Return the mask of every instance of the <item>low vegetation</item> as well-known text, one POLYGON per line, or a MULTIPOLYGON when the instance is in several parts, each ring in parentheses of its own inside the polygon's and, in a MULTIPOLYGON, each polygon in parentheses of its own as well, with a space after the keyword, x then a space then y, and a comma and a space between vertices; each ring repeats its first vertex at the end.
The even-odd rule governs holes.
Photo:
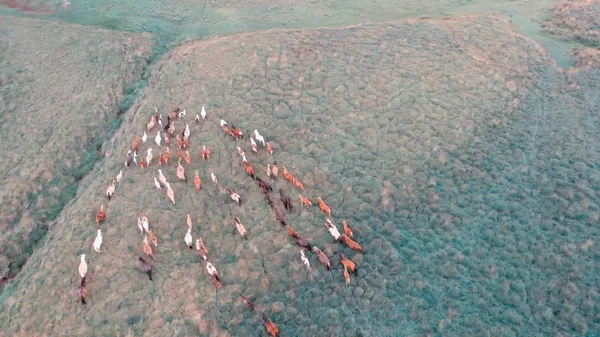
MULTIPOLYGON (((515 33, 510 23, 497 17, 483 16, 441 20, 428 19, 348 28, 242 34, 212 40, 184 43, 160 60, 135 104, 125 114, 120 128, 104 147, 110 155, 94 173, 83 178, 78 197, 61 212, 46 244, 36 250, 3 299, 4 310, 0 313, 3 331, 33 335, 151 335, 159 331, 184 335, 258 335, 263 329, 260 320, 239 301, 239 295, 248 295, 287 335, 394 335, 400 325, 406 334, 490 335, 583 334, 598 329, 593 270, 597 267, 593 225, 598 219, 597 146, 600 129, 592 116, 598 108, 585 87, 575 90, 566 74, 560 72, 534 42, 515 33), (313 271, 308 273, 300 261, 299 250, 270 212, 256 186, 244 172, 234 141, 220 130, 218 116, 250 133, 256 128, 274 145, 275 154, 252 155, 247 138, 240 142, 261 178, 274 158, 303 181, 308 198, 320 196, 331 206, 335 224, 347 219, 366 254, 355 254, 331 240, 322 213, 316 208, 289 214, 287 222, 330 256, 335 267, 329 272, 310 254, 313 271), (128 169, 110 204, 103 193, 122 167, 123 156, 135 135, 141 135, 155 106, 163 113, 177 107, 186 108, 192 133, 189 147, 194 162, 187 172, 199 169, 204 186, 197 195, 192 184, 176 181, 174 166, 164 170, 175 191, 175 206, 152 183, 157 167, 128 169), (159 240, 151 283, 138 263, 142 239, 135 220, 145 210, 159 240), (186 216, 192 214, 194 237, 202 236, 223 281, 223 290, 216 291, 200 259, 185 246, 186 216), (77 253, 89 253, 88 307, 77 301, 77 253), (102 254, 93 253, 90 246, 96 231, 94 216, 100 203, 108 204, 102 254), (342 251, 359 265, 359 276, 346 288, 336 252, 342 251), (212 168, 222 184, 238 192, 245 200, 241 208, 209 180, 212 168), (238 215, 248 231, 247 242, 234 232, 233 218, 238 215), (191 120, 204 104, 210 121, 196 125, 191 120), (211 160, 202 163, 198 154, 202 144, 212 147, 211 160), (34 310, 45 303, 53 303, 55 312, 34 310)), ((295 198, 297 191, 282 180, 273 184, 295 198)), ((575 75, 578 81, 593 81, 593 72, 575 75)), ((159 151, 151 140, 139 152, 151 147, 159 151)))
POLYGON ((557 3, 554 10, 554 17, 545 24, 546 31, 569 40, 575 40, 589 47, 600 48, 600 1, 596 0, 587 0, 565 1, 564 0, 557 3))
POLYGON ((559 1, 536 38, 560 50, 576 46, 574 68, 559 69, 540 44, 519 34, 519 22, 531 33, 551 2, 508 1, 488 7, 486 1, 271 1, 139 2, 3 0, 4 4, 27 13, 0 8, 0 153, 0 180, 4 185, 0 195, 0 331, 12 336, 145 336, 168 335, 254 336, 264 334, 261 319, 238 299, 246 294, 288 336, 385 336, 406 335, 489 336, 588 335, 600 330, 599 312, 597 223, 600 219, 600 123, 597 85, 600 81, 598 38, 600 0, 559 1), (303 195, 314 202, 319 195, 332 207, 334 223, 346 220, 366 252, 360 255, 333 241, 326 228, 324 215, 317 207, 301 210, 296 189, 281 179, 271 184, 293 198, 296 211, 286 216, 289 224, 331 258, 331 273, 310 253, 311 272, 301 263, 299 249, 275 219, 254 182, 245 173, 235 145, 241 145, 259 177, 265 179, 266 165, 278 160, 304 183, 303 195), (152 132, 140 155, 153 147, 156 161, 149 169, 121 167, 134 135, 141 135, 155 107, 163 114, 177 107, 187 108, 188 118, 176 124, 179 133, 187 122, 192 130, 187 184, 176 179, 174 165, 163 169, 175 191, 175 206, 153 185, 159 151, 152 132), (184 243, 187 213, 192 215, 194 238, 202 236, 224 284, 217 292, 203 263, 184 243), (158 240, 151 283, 136 259, 142 254, 142 238, 135 222, 146 211, 158 240), (253 155, 247 138, 237 143, 220 130, 219 117, 251 134, 255 128, 274 146, 274 154, 253 155), (79 303, 77 265, 83 252, 89 261, 87 306, 79 303), (98 205, 106 204, 102 253, 92 252, 98 205), (358 264, 359 273, 346 288, 337 253, 342 252, 358 264), (107 186, 122 168, 125 177, 110 202, 103 196, 107 186), (464 11, 488 12, 491 7, 515 18, 516 25, 501 16, 457 16, 464 11), (235 232, 234 217, 239 217, 249 233, 246 241, 235 232), (242 207, 232 201, 222 187, 230 187, 243 197, 242 207), (199 170, 203 188, 197 194, 191 182, 194 170, 199 170), (192 118, 206 105, 209 121, 195 124, 192 118), (213 150, 209 162, 199 160, 203 143, 213 150), (210 169, 218 175, 221 189, 210 182, 210 169), (349 26, 357 23, 390 21, 394 23, 349 26), (20 17, 43 14, 44 20, 20 17), (423 16, 455 14, 444 19, 423 16), (247 33, 272 28, 292 29, 247 33), (340 29, 304 27, 348 26, 340 29))
POLYGON ((94 165, 103 155, 100 149, 104 141, 112 136, 119 124, 115 112, 122 100, 124 89, 132 84, 143 72, 150 53, 150 37, 110 32, 90 27, 76 26, 32 19, 3 16, 0 25, 0 119, 0 131, 4 140, 0 146, 3 156, 0 178, 5 187, 0 194, 0 229, 3 234, 0 240, 0 275, 4 282, 16 275, 65 205, 76 196, 77 182, 90 172, 94 165))

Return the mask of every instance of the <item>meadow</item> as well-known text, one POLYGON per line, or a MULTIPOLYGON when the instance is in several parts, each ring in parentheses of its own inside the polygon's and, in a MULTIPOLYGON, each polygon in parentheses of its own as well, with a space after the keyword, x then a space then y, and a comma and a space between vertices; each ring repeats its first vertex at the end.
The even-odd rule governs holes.
POLYGON ((0 194, 0 252, 0 275, 4 281, 17 273, 64 206, 75 196, 77 189, 76 182, 84 177, 102 155, 98 150, 102 144, 120 125, 116 115, 124 96, 124 91, 137 81, 147 64, 152 47, 151 37, 112 32, 91 27, 75 26, 47 21, 6 16, 0 23, 0 133, 6 140, 0 146, 2 155, 0 179, 4 186, 0 194))
MULTIPOLYGON (((352 6, 336 1, 284 2, 127 3, 29 2, 50 15, 36 19, 2 15, 0 30, 1 58, 0 85, 0 133, 12 142, 4 142, 2 225, 3 268, 12 274, 0 297, 0 331, 7 336, 198 336, 266 336, 260 317, 239 300, 245 294, 288 336, 585 336, 599 332, 598 281, 600 201, 600 95, 600 54, 596 45, 598 1, 532 2, 358 2, 352 6), (175 206, 153 184, 159 166, 123 168, 123 161, 134 137, 142 134, 155 107, 162 115, 178 107, 187 109, 187 118, 176 123, 178 133, 189 123, 192 166, 184 164, 189 182, 177 181, 174 164, 162 168, 175 191, 175 206), (305 183, 301 192, 282 179, 270 183, 293 198, 295 209, 286 222, 330 257, 333 271, 327 271, 310 252, 311 272, 300 262, 300 249, 276 220, 255 183, 245 172, 236 148, 239 144, 260 177, 266 180, 266 166, 276 160, 305 183), (363 255, 333 241, 325 226, 326 216, 316 207, 301 210, 298 193, 313 200, 321 196, 332 209, 334 224, 346 220, 365 251, 363 255), (203 261, 184 244, 186 214, 192 217, 194 238, 202 236, 224 285, 216 291, 203 261), (139 264, 143 237, 135 223, 145 211, 158 241, 151 283, 139 264), (255 128, 273 145, 274 154, 253 154, 247 137, 237 143, 218 126, 221 117, 250 135, 255 128), (83 252, 89 263, 88 305, 79 303, 77 265, 83 252), (96 233, 95 216, 100 204, 107 205, 102 254, 90 248, 96 233), (337 253, 342 252, 358 264, 359 272, 346 287, 337 253), (103 193, 121 169, 125 177, 109 203, 103 193), (235 232, 234 217, 239 217, 248 231, 248 241, 235 232), (223 187, 232 188, 244 198, 241 207, 230 199, 223 187), (191 182, 194 170, 199 170, 203 188, 197 194, 191 182), (192 119, 205 105, 209 120, 196 124, 192 119), (199 159, 204 143, 213 150, 209 161, 199 159), (210 169, 216 173, 221 187, 210 182, 210 169), (19 258, 23 270, 12 269, 19 258), (503 13, 482 15, 500 8, 503 13)), ((151 132, 139 155, 153 147, 155 159, 160 151, 151 132)))

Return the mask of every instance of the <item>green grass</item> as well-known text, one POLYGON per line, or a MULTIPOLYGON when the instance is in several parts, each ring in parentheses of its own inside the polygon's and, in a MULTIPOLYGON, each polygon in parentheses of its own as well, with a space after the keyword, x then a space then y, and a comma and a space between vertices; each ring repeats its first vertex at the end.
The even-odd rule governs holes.
POLYGON ((562 1, 555 7, 554 16, 550 21, 546 23, 546 30, 552 34, 560 37, 565 40, 573 40, 578 42, 585 47, 596 48, 600 48, 600 2, 594 1, 576 1, 570 2, 566 1, 562 1))
MULTIPOLYGON (((236 298, 245 293, 288 335, 424 335, 545 335, 549 334, 584 335, 597 330, 597 245, 588 243, 598 234, 594 226, 600 218, 598 164, 598 71, 593 67, 563 75, 550 60, 565 68, 575 64, 571 56, 573 47, 597 47, 598 2, 552 9, 553 1, 444 1, 440 2, 324 1, 131 2, 75 0, 64 10, 57 1, 48 4, 58 11, 39 20, 15 18, 26 14, 1 9, 0 39, 0 131, 8 140, 0 145, 7 161, 0 174, 5 186, 0 207, 0 271, 21 272, 0 294, 0 328, 7 333, 33 335, 138 335, 148 331, 184 335, 257 335, 264 333, 259 316, 249 312, 236 298), (304 182, 310 199, 322 195, 334 210, 335 223, 347 218, 368 254, 357 255, 331 242, 323 224, 323 215, 314 209, 288 215, 288 222, 327 253, 335 266, 328 274, 309 253, 314 272, 310 277, 299 263, 298 252, 243 172, 233 141, 222 136, 216 115, 251 131, 256 127, 275 145, 276 157, 304 182), (130 169, 110 204, 102 194, 121 166, 132 137, 141 133, 155 105, 163 112, 186 106, 190 122, 201 105, 207 105, 211 121, 200 127, 192 124, 191 152, 204 184, 200 196, 191 187, 175 182, 176 207, 152 186, 153 170, 130 169), (216 294, 203 265, 183 244, 185 213, 194 215, 194 236, 202 235, 224 280, 224 289, 216 294), (148 212, 159 241, 151 284, 135 260, 142 252, 135 222, 142 210, 148 212), (432 15, 446 18, 361 27, 240 34, 211 41, 208 37, 278 28, 335 27, 432 15), (91 274, 89 307, 81 307, 76 296, 78 254, 87 253, 91 274), (89 249, 95 233, 93 218, 100 202, 108 206, 102 255, 89 249), (345 288, 335 253, 341 249, 358 263, 362 275, 345 288), (236 206, 209 181, 208 169, 216 169, 220 181, 244 196, 244 207, 236 206), (490 17, 462 18, 458 14, 499 12, 513 19, 516 31, 505 21, 490 17), (232 216, 240 216, 249 231, 249 241, 242 241, 232 227, 232 216), (199 163, 198 150, 205 142, 214 150, 210 163, 199 163), (514 33, 526 34, 547 50, 548 56, 535 43, 514 33), (88 26, 59 25, 56 20, 88 26), (56 311, 35 310, 40 307, 57 307, 56 311), (151 37, 120 32, 153 33, 151 37)), ((243 146, 260 176, 272 158, 264 153, 253 158, 246 141, 243 146)), ((295 199, 297 192, 281 180, 275 184, 295 199)), ((175 180, 173 167, 165 170, 170 180, 175 180)))
MULTIPOLYGON (((458 20, 425 20, 341 29, 264 32, 182 44, 158 60, 111 141, 103 145, 112 155, 81 180, 79 195, 60 213, 48 242, 34 253, 15 282, 27 293, 3 297, 3 302, 36 319, 5 322, 3 331, 38 331, 39 322, 55 320, 53 312, 28 312, 28 304, 42 297, 67 311, 58 321, 85 315, 89 320, 57 325, 46 334, 92 334, 96 330, 108 335, 173 330, 185 335, 260 335, 263 330, 259 316, 250 312, 238 300, 240 294, 248 295, 288 335, 420 335, 432 331, 442 335, 507 335, 582 334, 597 330, 594 287, 597 246, 582 247, 594 235, 599 206, 597 167, 598 126, 593 114, 599 103, 590 90, 598 75, 590 71, 571 74, 582 86, 580 91, 568 91, 570 81, 532 41, 517 35, 507 21, 494 17, 465 17, 458 20), (294 199, 297 210, 287 216, 290 224, 332 258, 333 272, 327 272, 309 252, 313 271, 310 275, 300 263, 298 249, 274 219, 255 184, 245 175, 233 140, 224 136, 218 125, 218 115, 249 133, 256 128, 274 145, 276 155, 252 155, 247 139, 240 143, 259 176, 264 177, 266 165, 276 159, 304 182, 308 198, 323 197, 333 210, 334 223, 346 219, 366 252, 359 255, 333 242, 324 225, 325 216, 316 208, 301 211, 297 201, 298 192, 282 180, 272 183, 294 199), (122 158, 135 134, 141 134, 155 106, 163 113, 177 106, 186 108, 192 133, 189 146, 193 161, 188 177, 198 168, 203 184, 200 194, 175 178, 175 166, 163 169, 175 190, 176 206, 152 186, 157 167, 128 169, 110 204, 102 194, 122 165, 122 158), (203 264, 183 243, 186 213, 192 214, 194 237, 202 236, 225 285, 216 293, 203 264), (135 222, 144 210, 159 241, 153 266, 154 282, 148 281, 138 263, 142 239, 135 222), (78 253, 89 254, 90 306, 83 308, 73 296, 47 290, 76 288, 78 253), (92 219, 100 202, 107 205, 107 221, 103 228, 103 254, 93 253, 90 248, 96 229, 92 219), (336 254, 339 250, 356 261, 361 273, 346 288, 336 254), (245 204, 237 206, 209 180, 209 169, 214 169, 221 183, 241 194, 245 204), (42 256, 52 273, 42 286, 31 282, 39 273, 42 256), (232 218, 238 215, 250 233, 246 242, 234 230, 232 218), (211 121, 197 125, 191 120, 204 104, 211 121), (198 158, 202 143, 211 147, 213 155, 207 163, 198 158), (564 302, 573 310, 564 312, 564 302)), ((152 146, 157 156, 159 150, 150 140, 139 153, 152 146)))
MULTIPOLYGON (((141 2, 137 1, 121 1, 105 0, 101 2, 86 0, 74 0, 67 9, 52 1, 39 1, 57 10, 48 19, 57 20, 121 31, 153 33, 161 39, 166 39, 178 43, 188 38, 201 38, 277 28, 339 27, 363 23, 383 22, 418 17, 452 16, 475 13, 479 14, 500 13, 512 18, 522 32, 533 38, 551 51, 551 56, 559 60, 561 65, 570 66, 573 61, 567 57, 571 48, 580 45, 573 41, 569 43, 549 39, 539 25, 551 16, 555 0, 525 1, 497 1, 483 0, 469 1, 461 0, 423 1, 408 0, 400 1, 375 1, 361 0, 352 2, 324 0, 302 1, 293 0, 276 2, 258 0, 244 1, 212 1, 208 0, 195 2, 175 1, 164 2, 160 1, 141 2)), ((589 23, 593 25, 594 15, 588 12, 584 13, 589 23)))
POLYGON ((0 37, 2 64, 0 79, 5 83, 0 90, 0 109, 3 121, 0 131, 8 138, 1 146, 6 159, 2 165, 3 174, 0 178, 7 187, 0 195, 3 201, 0 208, 4 220, 0 224, 4 235, 0 240, 0 251, 8 251, 7 258, 0 261, 0 270, 16 274, 66 205, 76 196, 77 182, 87 175, 102 156, 97 152, 105 140, 110 138, 120 125, 116 112, 122 100, 124 88, 134 84, 150 54, 150 38, 98 30, 94 28, 7 16, 3 16, 0 29, 4 33, 0 37), (133 38, 128 42, 122 42, 127 36, 133 38))

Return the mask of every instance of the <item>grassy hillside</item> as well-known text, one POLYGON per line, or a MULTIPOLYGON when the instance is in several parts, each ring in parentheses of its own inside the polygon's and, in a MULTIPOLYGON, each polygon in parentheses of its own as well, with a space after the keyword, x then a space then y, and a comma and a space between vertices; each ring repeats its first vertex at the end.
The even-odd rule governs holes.
POLYGON ((223 1, 208 0, 188 2, 184 1, 123 1, 105 0, 100 2, 87 0, 57 1, 3 0, 15 4, 19 4, 43 13, 52 12, 51 16, 74 22, 120 30, 154 32, 180 37, 190 36, 221 35, 229 33, 251 31, 285 26, 301 28, 328 25, 343 25, 373 20, 379 21, 415 15, 429 15, 462 5, 467 2, 462 0, 424 1, 407 0, 400 2, 378 1, 367 1, 363 0, 352 2, 322 0, 300 1, 296 0, 272 1, 261 0, 241 1, 237 0, 223 1))
MULTIPOLYGON (((246 1, 162 2, 6 0, 0 3, 26 11, 0 8, 0 122, 1 148, 0 237, 0 335, 27 336, 265 335, 260 318, 238 300, 244 293, 279 326, 285 336, 394 336, 398 335, 497 336, 589 335, 598 330, 598 222, 600 218, 600 121, 598 26, 600 1, 418 1, 246 1), (335 224, 347 219, 367 253, 360 255, 332 241, 318 207, 300 211, 296 189, 282 179, 272 184, 293 198, 296 211, 286 216, 289 224, 329 255, 334 269, 329 273, 310 252, 311 273, 301 264, 299 249, 277 223, 255 184, 244 172, 235 142, 218 128, 219 115, 249 134, 256 128, 274 145, 276 155, 253 155, 247 138, 239 143, 260 177, 265 178, 266 164, 276 160, 303 181, 308 198, 323 197, 332 208, 335 224), (176 206, 153 186, 159 151, 152 132, 141 150, 155 149, 152 168, 124 170, 125 179, 110 204, 103 196, 109 181, 117 175, 133 137, 141 134, 155 106, 164 113, 178 107, 187 108, 193 166, 185 166, 190 183, 177 182, 174 165, 163 169, 175 189, 176 206), (148 281, 136 258, 143 253, 136 218, 145 210, 158 239, 153 282, 148 281), (203 262, 184 245, 185 215, 192 214, 194 238, 202 236, 224 283, 216 292, 203 262), (88 306, 78 303, 78 254, 89 254, 88 306), (108 206, 102 254, 90 249, 96 233, 95 216, 100 202, 108 206), (359 264, 360 275, 345 287, 337 252, 342 252, 359 264), (206 105, 210 121, 197 125, 191 121, 202 105, 206 105), (237 215, 249 231, 246 242, 235 231, 233 220, 237 215), (242 195, 243 206, 235 205, 224 191, 228 186, 242 195), (199 171, 204 188, 197 195, 191 182, 194 169, 199 171), (211 147, 213 155, 207 163, 198 159, 202 143, 211 147), (216 170, 221 188, 210 182, 210 169, 216 170), (464 13, 495 13, 506 16, 459 16, 464 13), (449 14, 448 19, 406 19, 449 14), (305 27, 346 26, 343 30, 305 27), (392 20, 396 23, 350 26, 392 20), (294 29, 250 33, 271 28, 294 29)), ((278 193, 270 193, 280 208, 278 193)))
MULTIPOLYGON (((350 1, 322 0, 300 1, 296 0, 276 1, 257 0, 243 1, 216 1, 212 0, 198 1, 125 1, 103 0, 99 1, 81 0, 2 0, 12 8, 21 8, 29 13, 39 13, 45 18, 123 31, 156 33, 167 48, 171 42, 179 42, 187 38, 200 38, 276 28, 338 27, 356 24, 373 23, 420 17, 453 16, 467 14, 502 14, 514 20, 519 31, 525 33, 549 50, 550 56, 566 67, 572 64, 568 50, 578 43, 558 43, 544 32, 540 25, 552 16, 555 0, 492 0, 395 1, 379 0, 362 0, 350 1)), ((0 12, 14 13, 14 10, 0 8, 0 12)))
MULTIPOLYGON (((594 243, 599 206, 597 99, 589 88, 598 75, 592 71, 567 75, 558 70, 537 44, 517 34, 507 20, 486 16, 439 20, 410 20, 393 24, 359 26, 343 29, 289 30, 237 35, 182 44, 157 63, 145 89, 106 148, 107 160, 83 180, 77 198, 63 210, 46 239, 2 296, 1 329, 13 335, 203 335, 224 336, 264 334, 259 316, 249 312, 238 299, 244 293, 288 335, 394 336, 400 330, 407 335, 543 335, 552 333, 581 334, 598 329, 594 270, 600 250, 594 243), (299 260, 299 249, 274 218, 253 181, 245 174, 234 141, 218 128, 218 115, 249 133, 256 128, 274 145, 276 155, 252 155, 247 138, 240 143, 261 178, 274 158, 303 181, 308 198, 322 197, 332 207, 334 223, 346 219, 367 253, 359 255, 332 241, 324 225, 325 216, 316 208, 300 211, 296 190, 282 180, 273 184, 294 198, 296 209, 287 222, 325 252, 335 266, 330 273, 309 253, 313 271, 308 273, 299 260), (189 145, 193 163, 187 170, 189 180, 198 168, 204 187, 197 195, 191 183, 177 182, 174 164, 164 170, 175 191, 176 206, 152 185, 158 167, 129 169, 110 204, 103 195, 109 181, 117 175, 133 136, 141 134, 155 106, 163 113, 177 107, 187 108, 192 134, 189 145), (137 262, 142 246, 135 219, 145 210, 160 244, 155 249, 154 282, 149 282, 137 262), (223 281, 223 289, 216 291, 201 260, 184 245, 185 217, 190 212, 194 221, 194 237, 202 236, 223 281), (89 254, 89 306, 78 303, 78 255, 89 254), (95 232, 94 216, 100 203, 108 204, 102 254, 90 251, 95 232), (346 288, 336 253, 342 251, 359 265, 360 274, 346 288), (213 168, 221 184, 240 193, 245 202, 240 207, 209 180, 213 168), (249 231, 247 242, 234 232, 233 217, 238 216, 249 231), (204 104, 210 120, 197 126, 191 120, 204 104), (205 163, 198 158, 202 143, 210 146, 214 155, 205 163), (52 305, 53 311, 37 310, 52 305), (578 89, 570 81, 584 84, 578 89)), ((153 148, 157 157, 159 150, 152 140, 141 149, 153 148)))
POLYGON ((0 163, 0 179, 4 187, 0 193, 0 263, 0 275, 4 281, 17 273, 40 239, 45 235, 51 223, 59 214, 63 206, 75 196, 77 187, 76 182, 88 173, 102 154, 100 147, 118 126, 117 113, 126 89, 142 74, 151 50, 150 36, 111 32, 95 28, 32 19, 3 16, 0 23, 0 133, 3 139, 0 146, 3 159, 0 163))
POLYGON ((600 1, 594 0, 580 0, 576 1, 561 1, 556 4, 554 10, 554 17, 545 26, 546 30, 563 38, 568 39, 574 39, 579 41, 586 45, 597 48, 600 47, 600 1))

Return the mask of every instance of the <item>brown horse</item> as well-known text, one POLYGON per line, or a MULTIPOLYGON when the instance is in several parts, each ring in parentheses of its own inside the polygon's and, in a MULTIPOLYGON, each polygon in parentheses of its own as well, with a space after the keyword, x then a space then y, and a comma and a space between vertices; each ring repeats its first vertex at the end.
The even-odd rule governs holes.
POLYGON ((331 211, 328 205, 319 197, 318 196, 317 200, 319 204, 319 208, 326 214, 331 217, 331 211))
POLYGON ((277 326, 271 321, 267 318, 265 314, 262 314, 262 318, 264 323, 264 325, 269 334, 273 337, 277 337, 279 332, 279 330, 277 326))
POLYGON ((83 277, 81 281, 80 288, 80 298, 82 305, 85 305, 86 303, 86 299, 88 295, 87 284, 87 277, 83 277))
POLYGON ((201 179, 200 179, 198 170, 197 169, 194 173, 194 183, 197 193, 199 193, 201 186, 201 179))
POLYGON ((100 226, 100 224, 104 222, 106 217, 104 210, 104 206, 105 205, 101 204, 100 209, 97 214, 96 219, 97 225, 100 226))

